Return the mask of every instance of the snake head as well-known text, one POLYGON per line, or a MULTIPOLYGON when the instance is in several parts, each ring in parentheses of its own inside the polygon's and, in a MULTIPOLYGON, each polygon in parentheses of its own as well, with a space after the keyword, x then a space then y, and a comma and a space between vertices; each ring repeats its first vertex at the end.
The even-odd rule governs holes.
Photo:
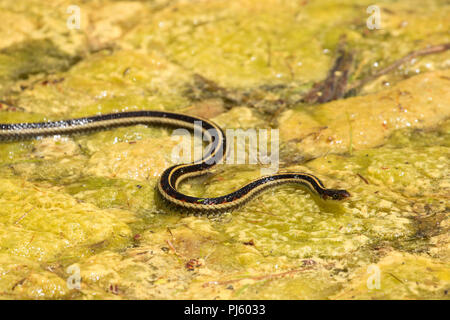
POLYGON ((350 197, 351 196, 349 192, 345 190, 333 189, 327 189, 322 192, 322 197, 325 201, 326 199, 339 200, 343 200, 350 197))

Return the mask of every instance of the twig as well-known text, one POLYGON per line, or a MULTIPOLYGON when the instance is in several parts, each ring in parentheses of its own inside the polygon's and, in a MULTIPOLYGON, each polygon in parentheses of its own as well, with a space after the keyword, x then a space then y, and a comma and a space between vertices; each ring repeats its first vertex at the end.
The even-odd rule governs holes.
POLYGON ((177 251, 173 245, 170 240, 166 240, 166 242, 169 246, 172 251, 173 251, 176 256, 180 257, 180 255, 177 251))
POLYGON ((392 273, 388 272, 388 274, 401 283, 403 284, 405 283, 396 276, 392 273))
POLYGON ((249 280, 247 279, 259 281, 260 280, 265 280, 269 279, 269 280, 277 278, 281 278, 292 274, 305 271, 313 268, 313 266, 308 266, 303 268, 291 270, 284 272, 276 274, 270 274, 252 277, 248 277, 236 279, 227 280, 223 281, 210 281, 203 284, 203 287, 206 287, 210 285, 225 285, 237 282, 244 280, 249 280))
POLYGON ((28 279, 29 275, 28 276, 22 279, 15 283, 11 289, 13 292, 14 290, 17 286, 21 285, 28 279))
POLYGON ((267 43, 267 67, 271 67, 272 53, 271 47, 271 43, 269 40, 267 43))
POLYGON ((31 213, 31 210, 35 207, 32 207, 32 208, 23 214, 18 220, 13 223, 16 224, 17 224, 27 216, 30 211, 31 213))
POLYGON ((173 241, 175 237, 174 236, 170 228, 168 227, 167 226, 167 231, 168 231, 172 238, 173 241))
POLYGON ((357 173, 356 175, 367 184, 369 184, 368 180, 361 175, 362 174, 357 173))
POLYGON ((345 37, 341 37, 338 47, 338 55, 332 68, 329 72, 325 80, 315 84, 312 89, 308 92, 302 100, 308 103, 323 103, 342 98, 345 93, 348 79, 353 62, 354 54, 346 50, 346 42, 345 37))

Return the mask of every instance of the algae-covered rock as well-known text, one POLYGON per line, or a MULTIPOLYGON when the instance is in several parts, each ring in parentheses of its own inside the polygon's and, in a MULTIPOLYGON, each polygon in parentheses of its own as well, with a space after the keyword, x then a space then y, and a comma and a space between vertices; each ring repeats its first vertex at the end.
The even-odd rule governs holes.
POLYGON ((448 263, 441 263, 425 257, 396 252, 392 252, 387 256, 380 260, 377 264, 362 268, 358 270, 354 279, 338 294, 332 297, 335 299, 384 299, 388 298, 393 299, 448 299, 448 291, 450 287, 450 279, 448 271, 449 267, 448 263))
POLYGON ((1 80, 12 80, 27 79, 29 76, 40 73, 53 73, 66 70, 80 59, 77 57, 73 57, 62 51, 49 40, 32 40, 34 41, 24 42, 2 49, 0 53, 1 64, 4 70, 3 69, 0 73, 1 80))
POLYGON ((2 179, 0 186, 1 200, 2 204, 1 221, 3 231, 1 236, 1 252, 34 259, 38 261, 48 261, 54 259, 64 259, 82 256, 90 252, 90 245, 106 241, 107 246, 119 247, 125 244, 131 232, 127 223, 133 222, 133 216, 122 210, 113 210, 103 211, 91 205, 80 203, 73 198, 53 187, 40 187, 22 179, 2 179))

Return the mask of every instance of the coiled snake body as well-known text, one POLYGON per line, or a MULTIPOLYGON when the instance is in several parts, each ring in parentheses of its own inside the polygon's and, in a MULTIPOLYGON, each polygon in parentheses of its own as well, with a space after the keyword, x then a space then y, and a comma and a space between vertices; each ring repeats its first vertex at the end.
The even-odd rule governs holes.
POLYGON ((158 190, 162 197, 170 203, 180 208, 188 209, 196 212, 209 214, 218 212, 229 211, 245 203, 264 190, 272 186, 285 183, 296 183, 304 185, 324 199, 343 200, 351 195, 345 190, 331 189, 325 188, 322 182, 314 175, 302 172, 286 172, 263 177, 250 182, 239 189, 224 196, 208 198, 193 197, 179 192, 177 188, 180 182, 186 178, 204 174, 226 155, 226 138, 221 128, 209 120, 187 115, 162 111, 130 111, 66 120, 49 122, 6 124, 0 124, 0 141, 31 139, 38 136, 61 135, 68 135, 123 126, 130 126, 140 124, 160 124, 181 127, 193 130, 198 124, 203 133, 212 143, 202 159, 188 164, 177 164, 166 169, 162 174, 158 183, 158 190))

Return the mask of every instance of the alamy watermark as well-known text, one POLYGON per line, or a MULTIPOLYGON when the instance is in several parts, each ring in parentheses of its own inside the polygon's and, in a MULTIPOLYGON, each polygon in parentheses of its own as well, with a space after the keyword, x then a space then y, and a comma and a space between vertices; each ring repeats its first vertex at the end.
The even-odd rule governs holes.
POLYGON ((75 289, 80 290, 81 288, 81 275, 80 268, 77 264, 73 264, 66 269, 66 272, 70 275, 67 280, 67 287, 70 289, 75 289))
POLYGON ((368 289, 371 290, 377 289, 377 290, 381 288, 381 273, 380 268, 376 265, 369 265, 367 269, 367 274, 368 272, 369 276, 366 283, 368 289))
POLYGON ((67 20, 66 22, 67 28, 71 30, 75 29, 79 30, 81 27, 81 10, 79 6, 75 5, 71 5, 67 7, 66 13, 70 15, 67 20))
POLYGON ((203 159, 209 164, 256 164, 267 165, 261 169, 261 175, 268 175, 276 173, 279 168, 279 129, 227 129, 225 134, 227 139, 226 154, 224 154, 225 149, 223 145, 218 142, 220 138, 219 133, 214 128, 206 131, 202 131, 202 121, 195 121, 193 138, 191 132, 186 129, 175 129, 172 134, 172 140, 179 142, 172 151, 171 157, 172 163, 186 163, 203 159), (211 142, 204 149, 203 145, 204 141, 211 142), (216 152, 212 153, 213 149, 216 152), (192 145, 192 138, 194 140, 192 145))

